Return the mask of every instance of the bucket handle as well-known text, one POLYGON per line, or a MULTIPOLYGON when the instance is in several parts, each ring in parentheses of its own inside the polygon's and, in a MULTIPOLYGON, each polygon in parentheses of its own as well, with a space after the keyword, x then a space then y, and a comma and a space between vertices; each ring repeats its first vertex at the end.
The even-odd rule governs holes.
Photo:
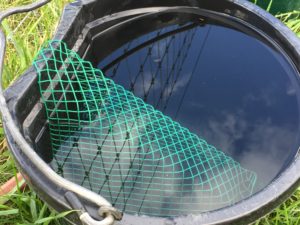
MULTIPOLYGON (((111 225, 117 220, 122 220, 122 213, 115 208, 105 199, 99 195, 83 187, 64 179, 55 173, 36 153, 26 141, 15 123, 9 111, 4 94, 2 83, 3 68, 6 45, 6 37, 2 29, 0 27, 0 110, 2 115, 2 119, 9 131, 14 134, 14 140, 16 143, 20 147, 27 157, 31 159, 33 164, 37 166, 46 177, 57 185, 67 190, 67 193, 72 193, 65 196, 70 204, 71 208, 75 209, 78 213, 82 224, 87 225, 111 225), (74 196, 78 196, 99 205, 99 215, 103 217, 104 219, 100 221, 93 219, 87 212, 81 204, 75 204, 73 202, 80 203, 79 199, 74 196)), ((38 8, 50 2, 52 0, 39 0, 39 1, 23 6, 16 7, 0 12, 0 25, 4 19, 11 15, 20 13, 29 12, 38 8)))

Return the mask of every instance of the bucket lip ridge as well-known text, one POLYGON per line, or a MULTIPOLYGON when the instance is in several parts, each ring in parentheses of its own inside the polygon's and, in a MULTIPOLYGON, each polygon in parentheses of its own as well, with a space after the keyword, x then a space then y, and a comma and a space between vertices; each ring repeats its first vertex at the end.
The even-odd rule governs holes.
MULTIPOLYGON (((165 218, 159 218, 151 217, 151 222, 156 221, 156 224, 165 224, 168 222, 178 224, 193 224, 197 223, 212 224, 227 224, 240 223, 242 218, 242 223, 256 219, 274 208, 293 192, 300 183, 300 159, 298 153, 293 162, 270 184, 262 190, 253 195, 249 198, 241 201, 231 206, 208 212, 197 215, 184 216, 171 219, 165 218)), ((254 13, 258 17, 266 21, 269 26, 274 28, 278 34, 289 47, 295 56, 293 62, 297 67, 299 73, 300 61, 300 41, 296 35, 287 27, 281 22, 270 14, 252 3, 245 0, 226 0, 223 2, 228 2, 241 7, 246 11, 254 13)), ((54 40, 61 40, 65 38, 65 33, 66 27, 70 27, 70 23, 67 19, 78 16, 81 11, 86 7, 95 3, 98 0, 82 0, 71 3, 65 8, 63 16, 55 36, 54 40)), ((22 147, 15 144, 13 132, 20 132, 19 130, 15 131, 8 130, 5 125, 6 132, 8 133, 8 140, 10 148, 18 162, 23 161, 22 147)), ((33 174, 33 170, 27 170, 25 163, 21 163, 20 167, 23 172, 29 175, 30 183, 51 182, 51 181, 39 178, 33 174)), ((124 223, 137 220, 146 224, 150 223, 148 217, 125 214, 123 219, 124 223)), ((225 12, 242 20, 245 13, 240 14, 239 10, 228 10, 225 12)), ((58 197, 61 192, 56 190, 57 196, 52 196, 54 202, 57 197, 58 204, 63 204, 63 198, 58 197)), ((34 166, 41 174, 40 165, 32 165, 32 163, 27 165, 28 168, 34 166)), ((220 1, 215 0, 215 4, 220 1)), ((251 24, 249 20, 246 22, 251 24)), ((14 93, 17 95, 20 93, 14 93)), ((30 160, 28 158, 24 160, 30 160)))

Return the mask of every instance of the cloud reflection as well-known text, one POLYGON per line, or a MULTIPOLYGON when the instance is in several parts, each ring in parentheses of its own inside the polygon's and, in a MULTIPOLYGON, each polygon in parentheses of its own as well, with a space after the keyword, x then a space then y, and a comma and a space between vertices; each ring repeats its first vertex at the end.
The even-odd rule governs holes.
POLYGON ((295 145, 297 133, 294 129, 287 125, 282 125, 274 124, 269 117, 265 120, 249 121, 246 120, 246 114, 242 109, 238 112, 221 112, 221 116, 217 119, 211 119, 206 123, 201 125, 203 136, 207 141, 228 154, 236 160, 240 162, 242 166, 256 172, 258 175, 258 181, 257 190, 263 188, 272 181, 284 165, 295 145))

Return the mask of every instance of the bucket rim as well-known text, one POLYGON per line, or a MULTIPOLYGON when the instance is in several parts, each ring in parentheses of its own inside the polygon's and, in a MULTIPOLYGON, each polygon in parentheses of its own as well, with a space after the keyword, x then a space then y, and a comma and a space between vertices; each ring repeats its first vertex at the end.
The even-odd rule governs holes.
MULTIPOLYGON (((298 153, 293 162, 270 184, 262 190, 253 195, 249 198, 241 201, 234 205, 197 215, 184 216, 172 219, 151 217, 151 223, 156 222, 156 224, 193 224, 197 223, 204 224, 232 224, 250 222, 264 215, 274 208, 293 192, 297 188, 300 183, 300 159, 298 153)), ((52 169, 43 161, 38 159, 34 162, 28 159, 31 157, 39 158, 38 154, 33 154, 34 150, 29 144, 25 151, 24 146, 20 145, 16 139, 22 138, 26 141, 17 126, 13 127, 10 125, 15 122, 4 116, 7 114, 2 109, 12 110, 1 100, 0 106, 3 116, 3 121, 5 129, 7 133, 9 146, 23 172, 39 194, 40 190, 35 184, 42 182, 48 182, 57 187, 60 187, 60 190, 53 194, 54 202, 57 201, 57 204, 64 206, 59 208, 70 208, 67 202, 64 198, 56 197, 68 189, 62 187, 57 182, 58 177, 54 176, 47 181, 43 180, 52 169), (30 163, 31 164, 27 165, 22 162, 24 155, 30 163), (37 176, 32 174, 37 169, 42 179, 37 176), (32 168, 28 171, 28 166, 32 168), (32 152, 28 154, 27 150, 32 152), (19 134, 16 136, 11 134, 19 134)), ((282 38, 282 41, 290 44, 290 48, 294 55, 293 61, 296 66, 300 67, 300 41, 294 33, 281 22, 270 14, 253 4, 245 0, 224 0, 234 6, 240 7, 245 11, 243 14, 241 11, 232 9, 224 9, 224 13, 244 21, 248 19, 244 17, 246 12, 251 12, 264 21, 271 27, 278 32, 278 36, 282 38)), ((66 38, 65 32, 66 26, 70 28, 70 18, 75 18, 84 10, 91 5, 95 4, 96 0, 84 0, 71 3, 66 7, 60 24, 56 32, 55 40, 62 40, 66 38)), ((138 219, 139 223, 149 224, 149 217, 129 215, 125 214, 123 220, 124 224, 133 222, 138 219)), ((6 99, 12 90, 12 86, 6 93, 6 99)), ((84 193, 92 192, 86 189, 84 193)), ((220 1, 212 1, 212 2, 218 2, 220 5, 220 1)), ((245 21, 248 23, 251 21, 245 21)))

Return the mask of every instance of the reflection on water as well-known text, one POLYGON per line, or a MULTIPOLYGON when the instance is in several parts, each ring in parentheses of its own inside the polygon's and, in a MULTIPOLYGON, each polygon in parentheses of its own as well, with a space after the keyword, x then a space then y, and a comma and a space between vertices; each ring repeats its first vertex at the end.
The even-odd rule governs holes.
MULTIPOLYGON (((87 104, 101 105, 103 111, 100 117, 85 126, 77 127, 70 137, 60 140, 52 166, 65 177, 99 193, 127 213, 168 217, 213 210, 233 204, 268 185, 287 164, 296 153, 298 146, 298 126, 299 122, 298 99, 298 85, 295 71, 280 53, 250 36, 232 29, 210 24, 203 26, 195 26, 175 32, 180 26, 170 26, 140 37, 126 44, 98 64, 99 68, 103 70, 105 75, 119 85, 115 87, 112 83, 104 84, 101 78, 95 83, 89 77, 87 82, 91 87, 104 86, 109 88, 98 95, 100 102, 87 104), (135 103, 136 99, 130 94, 123 92, 121 86, 161 112, 153 110, 143 103, 135 103), (130 106, 134 109, 126 111, 130 106), (257 173, 257 181, 253 174, 257 173), (161 116, 160 112, 169 117, 161 116), (169 32, 173 34, 162 36, 169 32), (225 154, 215 149, 221 149, 225 154)), ((85 98, 89 98, 95 93, 84 92, 85 98)))
MULTIPOLYGON (((153 43, 141 49, 112 65, 111 62, 118 58, 124 53, 146 41, 150 40, 159 34, 154 32, 132 41, 116 51, 99 64, 99 68, 104 68, 106 75, 161 111, 211 144, 222 150, 248 169, 256 172, 258 176, 257 191, 270 183, 295 154, 298 148, 299 109, 298 102, 299 91, 296 73, 281 53, 271 48, 267 45, 243 33, 223 27, 214 25, 208 25, 203 27, 196 27, 153 43)), ((169 27, 159 31, 161 34, 175 27, 169 27)))

